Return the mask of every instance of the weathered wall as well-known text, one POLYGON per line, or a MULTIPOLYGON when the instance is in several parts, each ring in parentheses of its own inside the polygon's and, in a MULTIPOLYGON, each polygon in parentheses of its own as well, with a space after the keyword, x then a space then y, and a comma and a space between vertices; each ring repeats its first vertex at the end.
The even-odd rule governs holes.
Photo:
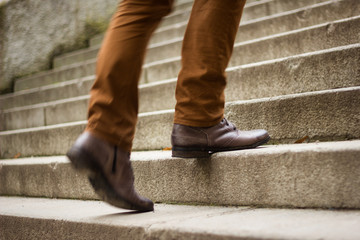
POLYGON ((53 56, 63 52, 86 46, 86 39, 100 31, 105 29, 108 21, 116 8, 118 0, 49 0, 45 1, 39 0, 11 0, 7 1, 1 0, 0 5, 0 92, 10 91, 13 79, 37 71, 47 69, 51 66, 51 60, 53 56))

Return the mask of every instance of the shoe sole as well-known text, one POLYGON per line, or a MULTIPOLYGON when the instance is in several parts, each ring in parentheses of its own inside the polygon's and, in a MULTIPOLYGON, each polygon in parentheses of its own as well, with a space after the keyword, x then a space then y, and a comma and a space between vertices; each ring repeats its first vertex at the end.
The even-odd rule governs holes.
POLYGON ((65 154, 69 159, 76 170, 83 174, 87 176, 90 183, 98 196, 104 201, 116 207, 125 209, 134 210, 141 211, 139 212, 153 211, 153 208, 149 209, 144 208, 130 203, 116 193, 108 182, 104 174, 98 169, 101 169, 92 158, 89 154, 77 148, 73 147, 65 154))
POLYGON ((187 158, 209 158, 214 153, 219 152, 232 151, 250 149, 255 148, 266 143, 270 140, 270 137, 265 138, 267 139, 262 140, 251 145, 241 146, 242 147, 224 148, 190 148, 173 146, 172 151, 172 157, 187 158))

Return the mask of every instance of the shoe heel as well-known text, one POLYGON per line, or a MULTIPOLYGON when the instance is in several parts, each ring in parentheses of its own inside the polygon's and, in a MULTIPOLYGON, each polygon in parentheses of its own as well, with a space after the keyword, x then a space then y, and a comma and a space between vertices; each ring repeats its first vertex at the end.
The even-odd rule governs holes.
POLYGON ((180 149, 175 147, 175 148, 173 147, 172 153, 172 157, 187 158, 208 158, 212 155, 211 154, 209 151, 203 150, 189 150, 185 148, 180 148, 180 149))
POLYGON ((94 171, 92 171, 93 165, 92 167, 89 160, 85 154, 73 147, 72 147, 66 154, 66 155, 71 162, 75 169, 88 175, 94 171))

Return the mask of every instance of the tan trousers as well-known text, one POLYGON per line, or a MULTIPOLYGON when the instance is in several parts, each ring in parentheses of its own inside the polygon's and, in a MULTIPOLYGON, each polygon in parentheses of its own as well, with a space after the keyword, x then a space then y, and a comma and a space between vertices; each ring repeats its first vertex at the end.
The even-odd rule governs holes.
MULTIPOLYGON (((98 56, 96 75, 97 77, 90 93, 91 95, 88 114, 88 124, 86 130, 103 139, 117 145, 124 151, 130 151, 132 146, 138 114, 138 82, 147 45, 150 37, 162 18, 170 12, 173 0, 125 0, 120 3, 117 11, 114 15, 107 32, 98 56)), ((226 83, 225 70, 230 59, 243 8, 246 0, 195 0, 190 18, 183 41, 182 53, 182 66, 178 78, 176 90, 176 101, 174 123, 197 127, 206 127, 215 125, 222 120, 224 111, 224 90, 226 83)))

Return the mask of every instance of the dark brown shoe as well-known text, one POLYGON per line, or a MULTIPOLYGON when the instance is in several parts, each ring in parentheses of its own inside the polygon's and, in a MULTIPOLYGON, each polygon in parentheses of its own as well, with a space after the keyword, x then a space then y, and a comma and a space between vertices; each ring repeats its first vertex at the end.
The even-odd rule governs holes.
POLYGON ((205 158, 216 152, 228 151, 254 148, 269 141, 270 137, 267 131, 259 129, 260 130, 243 131, 237 130, 235 126, 224 118, 220 123, 214 126, 205 128, 203 127, 192 127, 179 124, 174 124, 171 137, 172 145, 172 157, 193 158, 205 158))
POLYGON ((77 140, 68 152, 67 156, 70 160, 76 169, 86 173, 88 175, 90 182, 94 188, 96 193, 106 202, 114 206, 121 208, 142 211, 153 211, 153 202, 150 200, 138 195, 134 188, 134 177, 130 159, 130 154, 121 150, 116 146, 108 143, 96 137, 88 132, 84 132, 77 140))

